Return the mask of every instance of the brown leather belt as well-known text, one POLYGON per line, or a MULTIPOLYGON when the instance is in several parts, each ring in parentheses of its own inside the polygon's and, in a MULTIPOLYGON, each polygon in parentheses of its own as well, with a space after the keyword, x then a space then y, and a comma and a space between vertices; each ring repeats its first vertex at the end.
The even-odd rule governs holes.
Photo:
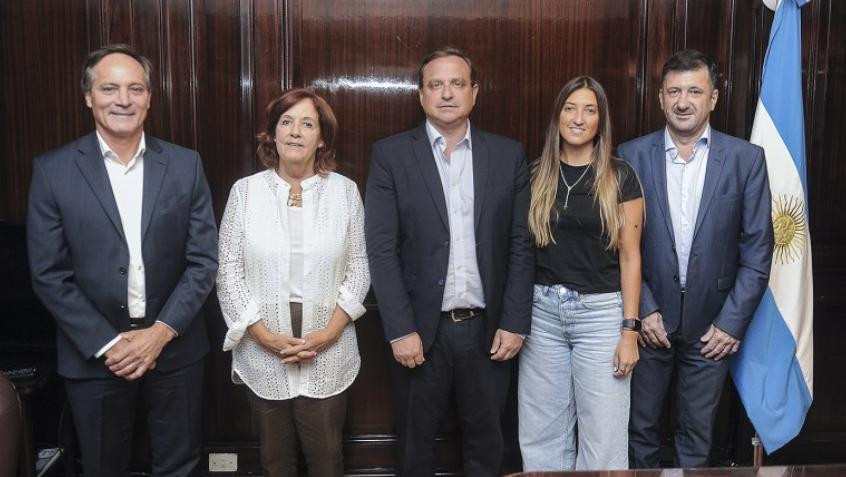
POLYGON ((475 318, 484 314, 485 310, 482 308, 459 308, 448 311, 441 312, 441 316, 449 318, 454 322, 460 322, 475 318))

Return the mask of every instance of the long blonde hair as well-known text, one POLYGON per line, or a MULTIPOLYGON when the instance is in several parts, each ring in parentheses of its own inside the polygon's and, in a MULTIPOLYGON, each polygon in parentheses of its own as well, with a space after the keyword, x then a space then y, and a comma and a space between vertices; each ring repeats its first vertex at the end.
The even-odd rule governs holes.
POLYGON ((559 179, 559 160, 563 146, 559 129, 559 118, 566 101, 574 91, 584 88, 591 90, 596 95, 599 114, 598 131, 593 140, 593 149, 591 166, 595 170, 592 192, 594 196, 594 203, 599 205, 603 235, 608 238, 607 250, 615 250, 619 248, 620 230, 624 222, 624 216, 619 201, 619 185, 617 169, 612 156, 612 146, 611 125, 607 97, 602 85, 590 76, 578 76, 565 84, 556 99, 546 136, 542 156, 532 164, 531 197, 529 216, 529 227, 534 237, 537 246, 542 247, 554 242, 551 223, 558 221, 559 213, 555 206, 559 179))

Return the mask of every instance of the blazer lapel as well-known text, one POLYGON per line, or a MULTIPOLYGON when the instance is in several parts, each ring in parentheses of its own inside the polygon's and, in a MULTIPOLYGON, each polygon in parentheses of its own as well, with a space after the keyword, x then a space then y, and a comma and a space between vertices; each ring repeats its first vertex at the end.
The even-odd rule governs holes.
POLYGON ((162 155, 162 149, 159 143, 153 138, 147 135, 146 142, 146 150, 144 156, 144 165, 143 188, 141 238, 143 242, 151 220, 153 210, 154 210, 160 193, 168 162, 166 157, 162 155))
POLYGON ((445 228, 449 231, 449 224, 447 216, 445 197, 442 184, 428 138, 424 124, 416 130, 412 137, 413 149, 415 157, 415 161, 422 175, 427 188, 434 203, 439 216, 445 228))
POLYGON ((80 141, 78 150, 80 154, 76 159, 76 163, 87 183, 94 193, 121 239, 126 244, 119 212, 116 203, 111 185, 98 142, 95 133, 91 133, 80 141))
POLYGON ((474 188, 474 229, 477 234, 481 215, 481 212, 484 201, 489 169, 489 151, 483 135, 479 133, 479 130, 471 126, 472 155, 474 188))
POLYGON ((693 239, 695 239, 700 229, 702 223, 711 203, 724 168, 725 160, 725 154, 717 132, 712 129, 711 138, 712 143, 710 147, 707 162, 705 178, 694 230, 693 239))
POLYGON ((671 241, 675 243, 672 220, 669 210, 667 187, 666 166, 666 156, 665 147, 663 139, 663 133, 659 133, 657 141, 654 143, 649 164, 652 169, 653 187, 656 194, 660 210, 671 241))

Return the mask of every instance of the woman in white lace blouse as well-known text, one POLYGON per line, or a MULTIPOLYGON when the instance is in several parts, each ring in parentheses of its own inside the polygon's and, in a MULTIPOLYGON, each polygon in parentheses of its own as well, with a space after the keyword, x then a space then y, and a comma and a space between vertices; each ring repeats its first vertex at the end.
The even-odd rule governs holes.
POLYGON ((232 351, 232 381, 248 385, 252 406, 258 411, 262 466, 267 476, 298 475, 298 450, 302 446, 310 476, 334 476, 343 474, 341 439, 346 410, 346 391, 359 372, 360 360, 353 322, 366 312, 362 303, 370 284, 364 239, 362 202, 355 182, 333 172, 337 121, 328 103, 307 89, 289 90, 268 105, 266 130, 259 135, 258 156, 269 169, 237 181, 231 190, 220 230, 220 269, 217 282, 218 297, 228 329, 222 349, 232 351))

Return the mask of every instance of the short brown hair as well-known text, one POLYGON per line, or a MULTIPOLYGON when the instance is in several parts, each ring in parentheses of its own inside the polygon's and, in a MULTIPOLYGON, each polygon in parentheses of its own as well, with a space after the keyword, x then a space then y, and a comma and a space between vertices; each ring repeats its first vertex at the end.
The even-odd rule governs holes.
POLYGON ((148 90, 152 89, 151 79, 152 73, 152 64, 149 59, 135 51, 133 48, 125 44, 109 44, 91 52, 87 56, 82 68, 81 89, 84 94, 91 92, 93 81, 93 68, 104 58, 109 55, 119 53, 129 56, 138 62, 142 67, 144 71, 144 79, 148 90))
POLYGON ((427 64, 436 59, 451 56, 455 56, 460 58, 466 63, 470 70, 470 80, 471 86, 477 84, 477 80, 476 71, 469 56, 459 49, 450 46, 446 46, 431 52, 424 57, 417 72, 418 86, 419 90, 423 88, 423 70, 427 64))
POLYGON ((267 122, 265 130, 256 136, 259 142, 257 150, 258 157, 267 168, 276 169, 279 163, 279 157, 275 142, 275 132, 277 124, 281 116, 299 102, 306 99, 311 100, 318 113, 318 119, 323 146, 317 149, 314 167, 315 173, 323 175, 335 170, 335 140, 337 129, 337 119, 332 109, 324 99, 307 89, 295 88, 284 92, 267 106, 266 113, 267 122))

